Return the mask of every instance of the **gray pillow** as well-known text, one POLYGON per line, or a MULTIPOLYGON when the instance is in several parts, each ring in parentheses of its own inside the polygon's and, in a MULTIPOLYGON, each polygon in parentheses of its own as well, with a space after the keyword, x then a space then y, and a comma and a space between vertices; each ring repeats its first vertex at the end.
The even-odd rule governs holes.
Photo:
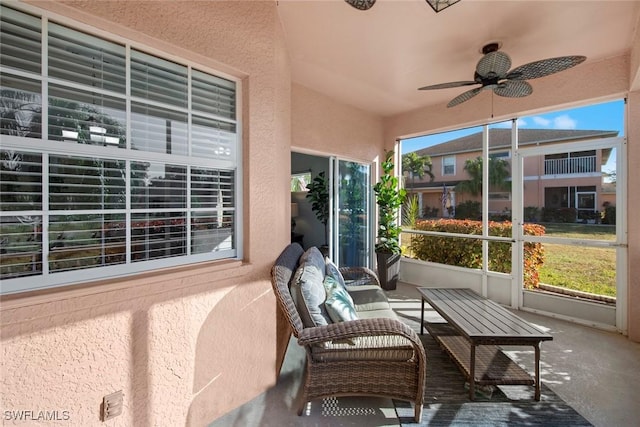
POLYGON ((300 258, 300 264, 309 264, 313 266, 322 272, 323 277, 324 279, 325 264, 324 257, 318 248, 314 246, 309 248, 300 258))
POLYGON ((313 250, 307 251, 301 258, 301 263, 296 272, 291 287, 291 294, 304 326, 309 327, 327 325, 331 320, 324 305, 326 298, 326 292, 323 284, 324 278, 324 260, 318 249, 313 250), (320 265, 314 253, 315 251, 320 258, 320 265))

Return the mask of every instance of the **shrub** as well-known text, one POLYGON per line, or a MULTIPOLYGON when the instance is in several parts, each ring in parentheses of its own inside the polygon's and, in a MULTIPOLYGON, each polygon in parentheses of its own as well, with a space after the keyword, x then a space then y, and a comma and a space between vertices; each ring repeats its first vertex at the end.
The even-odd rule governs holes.
MULTIPOLYGON (((410 245, 414 257, 421 260, 469 268, 478 269, 482 268, 482 240, 457 237, 414 235, 410 245)), ((440 219, 419 221, 416 225, 416 229, 426 231, 435 231, 461 234, 482 235, 482 221, 440 219)), ((539 270, 544 261, 543 245, 539 243, 524 243, 524 286, 530 289, 538 287, 539 281, 539 270)), ((511 244, 507 242, 489 242, 489 270, 507 273, 511 273, 511 244)), ((511 237, 511 222, 489 222, 489 232, 491 236, 511 237)), ((537 224, 524 224, 524 235, 544 235, 544 227, 537 224)))
POLYGON ((546 222, 567 223, 575 223, 577 219, 577 209, 573 208, 568 208, 542 208, 542 221, 546 222))
POLYGON ((616 206, 608 204, 604 204, 604 210, 602 218, 602 224, 616 225, 616 206))
POLYGON ((511 221, 511 212, 506 209, 501 212, 499 212, 489 213, 489 220, 492 221, 511 221))
POLYGON ((541 209, 536 206, 529 206, 524 208, 524 221, 529 222, 539 222, 541 219, 541 209))
POLYGON ((463 219, 474 220, 481 220, 482 216, 481 203, 476 201, 466 201, 459 204, 455 206, 455 218, 465 220, 463 219))
POLYGON ((435 207, 430 207, 426 206, 428 207, 423 208, 423 217, 426 218, 438 218, 439 208, 435 207))

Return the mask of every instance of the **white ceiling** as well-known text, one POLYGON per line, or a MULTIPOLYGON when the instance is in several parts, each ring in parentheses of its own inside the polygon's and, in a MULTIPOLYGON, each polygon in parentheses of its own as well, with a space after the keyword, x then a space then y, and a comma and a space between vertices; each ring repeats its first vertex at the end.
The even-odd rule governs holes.
MULTIPOLYGON (((589 63, 628 53, 631 48, 635 27, 640 20, 640 1, 582 0, 533 1, 529 0, 463 0, 436 14, 424 0, 380 0, 368 11, 357 10, 342 0, 278 0, 278 10, 284 30, 292 67, 292 77, 294 81, 350 105, 384 116, 394 115, 428 105, 446 103, 470 87, 425 91, 418 91, 417 87, 459 80, 472 80, 476 64, 481 57, 480 49, 488 42, 500 41, 504 52, 512 58, 512 68, 540 59, 569 55, 585 55, 589 63)), ((536 81, 531 82, 535 92, 536 81)))

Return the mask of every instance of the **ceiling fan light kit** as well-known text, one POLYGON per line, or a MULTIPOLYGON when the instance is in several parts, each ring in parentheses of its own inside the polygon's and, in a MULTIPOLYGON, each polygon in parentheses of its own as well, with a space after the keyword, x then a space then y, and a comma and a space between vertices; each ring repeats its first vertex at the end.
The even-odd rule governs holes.
POLYGON ((586 60, 586 56, 566 56, 539 60, 515 68, 510 71, 512 63, 510 58, 506 53, 498 51, 502 44, 493 41, 482 48, 483 57, 477 63, 473 81, 458 81, 427 86, 419 88, 419 90, 429 90, 450 88, 474 85, 482 85, 469 90, 452 99, 447 105, 448 109, 472 98, 484 90, 490 90, 498 96, 514 98, 528 96, 533 92, 533 88, 526 80, 538 78, 559 72, 575 66, 586 60))
MULTIPOLYGON (((461 0, 426 0, 433 10, 437 13, 454 4, 461 0)), ((359 10, 367 10, 371 8, 375 4, 376 0, 345 0, 348 4, 355 8, 359 10)))
POLYGON ((431 6, 433 10, 437 13, 456 3, 460 1, 461 0, 426 0, 429 5, 431 6))
POLYGON ((359 10, 367 10, 371 8, 375 4, 376 0, 345 0, 348 4, 359 10))

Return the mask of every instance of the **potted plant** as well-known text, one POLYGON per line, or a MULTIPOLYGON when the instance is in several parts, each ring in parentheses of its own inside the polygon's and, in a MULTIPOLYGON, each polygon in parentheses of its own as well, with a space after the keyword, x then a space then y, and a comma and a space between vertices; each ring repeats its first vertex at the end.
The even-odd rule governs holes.
POLYGON ((399 238, 401 231, 398 219, 399 209, 406 200, 406 190, 399 187, 399 179, 394 174, 393 151, 387 151, 382 166, 383 173, 374 187, 379 214, 376 249, 378 274, 381 285, 385 290, 392 290, 396 288, 399 270, 401 249, 399 243, 399 238))
POLYGON ((330 200, 329 193, 329 185, 324 172, 320 172, 312 181, 311 183, 307 185, 308 191, 306 198, 310 200, 312 209, 314 212, 317 218, 324 226, 324 243, 320 248, 323 255, 328 256, 328 247, 327 243, 328 239, 328 230, 327 226, 329 218, 329 204, 330 200))

